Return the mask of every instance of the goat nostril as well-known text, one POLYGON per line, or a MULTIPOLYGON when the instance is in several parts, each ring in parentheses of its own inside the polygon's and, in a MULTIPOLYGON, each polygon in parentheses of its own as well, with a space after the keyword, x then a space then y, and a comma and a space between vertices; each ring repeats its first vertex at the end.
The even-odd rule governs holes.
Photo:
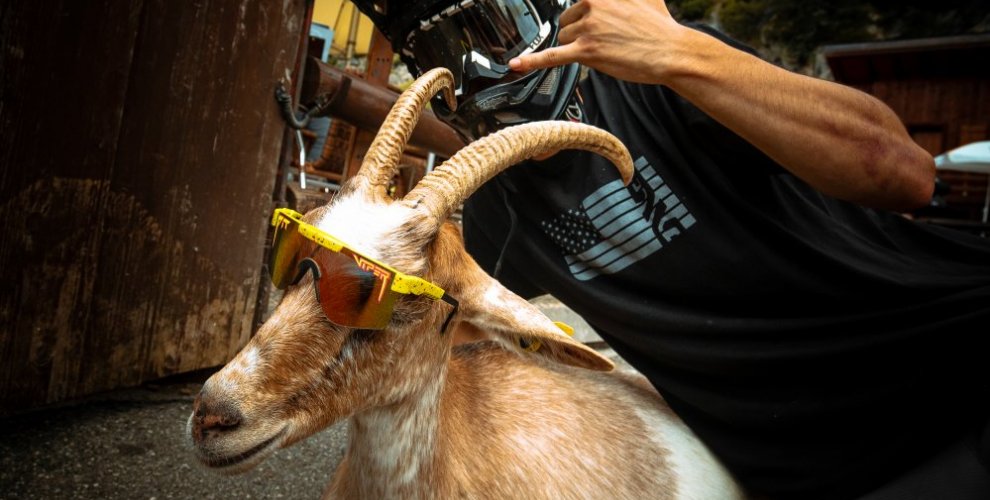
POLYGON ((240 418, 235 415, 207 415, 202 420, 202 428, 205 430, 227 430, 236 427, 240 424, 240 418))
POLYGON ((238 407, 232 400, 222 397, 217 397, 215 392, 203 391, 197 396, 193 406, 193 415, 190 432, 193 442, 198 446, 203 446, 210 441, 220 438, 224 434, 232 431, 242 423, 243 416, 238 407))
POLYGON ((197 433, 204 437, 208 431, 221 432, 231 430, 241 424, 243 417, 237 406, 228 401, 218 401, 214 399, 205 397, 198 400, 198 404, 194 408, 195 419, 194 423, 197 433))

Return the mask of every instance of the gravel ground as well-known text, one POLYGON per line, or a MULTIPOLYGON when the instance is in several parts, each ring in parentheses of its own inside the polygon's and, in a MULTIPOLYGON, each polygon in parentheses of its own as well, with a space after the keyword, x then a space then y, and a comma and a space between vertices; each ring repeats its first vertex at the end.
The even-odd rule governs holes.
POLYGON ((346 425, 339 424, 287 449, 280 450, 253 470, 238 476, 221 476, 199 465, 192 453, 185 427, 199 383, 153 386, 114 393, 69 406, 33 412, 0 419, 0 499, 237 499, 260 498, 317 499, 342 456, 346 442, 346 425))

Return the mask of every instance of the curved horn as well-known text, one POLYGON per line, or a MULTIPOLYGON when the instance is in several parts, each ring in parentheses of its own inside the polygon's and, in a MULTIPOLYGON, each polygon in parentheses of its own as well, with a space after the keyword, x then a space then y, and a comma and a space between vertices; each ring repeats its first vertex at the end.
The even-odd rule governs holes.
POLYGON ((451 109, 456 109, 456 100, 453 92, 454 82, 452 73, 445 68, 436 68, 424 74, 413 82, 399 97, 389 112, 368 150, 361 167, 352 182, 357 190, 366 190, 373 196, 385 198, 385 188, 394 175, 406 144, 420 116, 425 103, 442 90, 448 105, 451 109))
POLYGON ((632 177, 634 169, 630 154, 623 144, 613 135, 601 129, 588 125, 559 121, 529 123, 507 128, 469 144, 425 177, 404 198, 402 202, 411 208, 425 211, 435 218, 438 228, 463 200, 470 196, 481 185, 508 167, 528 158, 563 149, 582 149, 596 153, 610 160, 617 168, 624 183, 628 184, 632 177))

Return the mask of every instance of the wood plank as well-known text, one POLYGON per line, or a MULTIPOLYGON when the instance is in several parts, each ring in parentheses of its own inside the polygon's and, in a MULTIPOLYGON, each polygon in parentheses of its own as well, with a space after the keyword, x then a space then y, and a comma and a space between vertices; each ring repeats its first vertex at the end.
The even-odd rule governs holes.
POLYGON ((91 2, 11 0, 0 6, 0 68, 0 231, 0 282, 8 284, 0 294, 0 410, 64 399, 74 393, 80 370, 79 351, 88 334, 85 325, 92 303, 99 245, 99 223, 109 200, 109 176, 122 123, 123 106, 143 2, 95 1, 91 2))
POLYGON ((13 0, 0 5, 0 64, 3 68, 0 93, 0 279, 15 286, 0 297, 0 413, 72 398, 179 372, 223 364, 251 335, 267 226, 284 129, 272 94, 276 82, 293 69, 305 24, 306 0, 203 2, 36 2, 13 0))
POLYGON ((83 384, 91 391, 109 379, 121 384, 222 364, 250 338, 275 177, 284 129, 273 95, 275 82, 293 69, 305 8, 304 1, 259 2, 243 1, 189 4, 164 1, 148 2, 139 46, 126 106, 128 110, 111 184, 114 191, 131 195, 141 210, 112 211, 116 218, 107 228, 120 228, 120 234, 107 234, 102 262, 103 269, 125 268, 125 274, 102 273, 97 290, 109 300, 95 317, 94 329, 111 332, 87 350, 85 359, 92 361, 83 384), (112 362, 105 365, 95 363, 99 353, 110 351, 112 362), (114 368, 131 359, 137 361, 129 372, 114 368), (111 248, 117 240, 127 243, 111 248))

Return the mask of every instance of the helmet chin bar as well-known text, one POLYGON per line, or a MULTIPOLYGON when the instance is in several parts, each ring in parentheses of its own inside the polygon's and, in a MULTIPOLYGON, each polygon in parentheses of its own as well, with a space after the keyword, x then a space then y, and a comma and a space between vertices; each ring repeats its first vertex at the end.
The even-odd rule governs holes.
POLYGON ((432 107, 438 117, 453 128, 468 142, 509 126, 536 121, 560 119, 564 115, 576 87, 581 67, 575 63, 559 67, 537 70, 510 82, 500 83, 466 97, 458 95, 458 109, 454 112, 440 99, 433 99, 432 107))
MULTIPOLYGON (((482 78, 494 80, 502 79, 512 71, 508 65, 498 63, 490 59, 484 54, 472 49, 468 54, 462 55, 462 68, 459 85, 454 94, 459 97, 463 94, 468 82, 476 78, 482 78)), ((550 22, 542 22, 539 33, 519 55, 529 54, 543 45, 549 39, 552 29, 550 22)))
POLYGON ((463 96, 468 83, 475 79, 482 78, 494 80, 498 80, 502 78, 511 71, 509 67, 495 63, 479 52, 473 50, 468 54, 462 55, 462 68, 460 82, 458 86, 455 90, 455 95, 459 98, 463 96))

